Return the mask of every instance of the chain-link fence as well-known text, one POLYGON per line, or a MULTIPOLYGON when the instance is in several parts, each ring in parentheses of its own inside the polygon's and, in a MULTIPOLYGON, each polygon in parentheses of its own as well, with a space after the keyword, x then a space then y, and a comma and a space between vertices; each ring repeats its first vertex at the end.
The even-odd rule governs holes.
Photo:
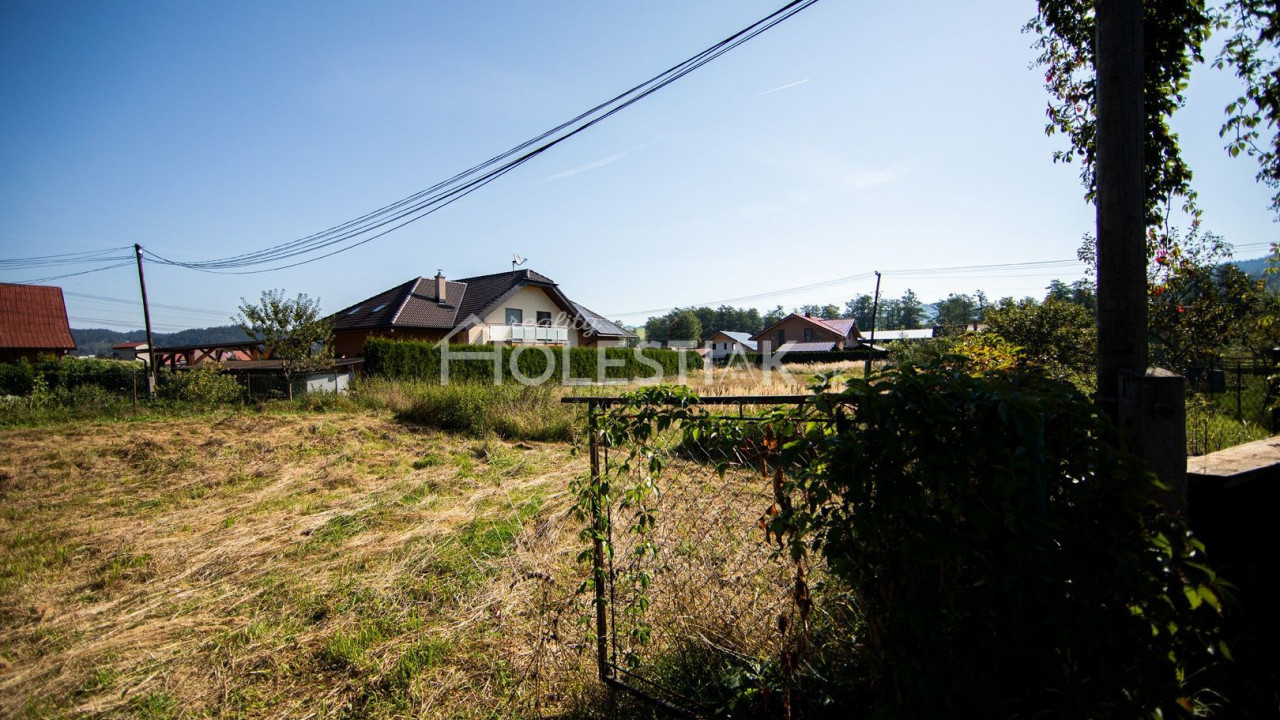
POLYGON ((785 501, 781 468, 771 461, 768 406, 794 408, 812 397, 760 397, 703 398, 687 413, 646 415, 614 398, 565 398, 587 405, 591 468, 589 483, 579 494, 590 528, 596 650, 600 678, 607 684, 688 718, 732 711, 734 684, 753 689, 752 705, 782 709, 791 705, 789 677, 802 651, 806 624, 808 560, 793 559, 779 538, 770 537, 770 521, 785 501), (718 422, 737 429, 735 438, 715 437, 718 422))
POLYGON ((1235 359, 1219 363, 1189 366, 1186 371, 1189 455, 1198 455, 1219 450, 1280 431, 1280 371, 1272 363, 1254 359, 1235 359))

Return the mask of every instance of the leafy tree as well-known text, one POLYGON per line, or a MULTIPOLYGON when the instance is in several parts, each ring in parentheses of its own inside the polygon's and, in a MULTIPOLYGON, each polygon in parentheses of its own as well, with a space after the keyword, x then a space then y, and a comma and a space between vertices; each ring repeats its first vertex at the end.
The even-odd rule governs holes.
POLYGON ((700 340, 702 333, 702 325, 696 313, 691 310, 682 310, 677 312, 671 317, 668 329, 668 340, 700 340))
POLYGON ((762 329, 771 325, 783 319, 788 314, 780 304, 773 309, 764 314, 762 318, 762 329))
POLYGON ((925 323, 925 306, 911 289, 907 289, 898 301, 896 307, 897 313, 896 324, 888 327, 911 329, 922 327, 925 323))
POLYGON ((1096 314, 1097 308, 1096 285, 1093 281, 1086 279, 1078 280, 1069 285, 1059 280, 1053 279, 1047 289, 1045 300, 1051 299, 1082 306, 1092 314, 1096 314))
POLYGON ((833 304, 828 304, 821 307, 817 316, 823 319, 836 319, 841 318, 840 307, 833 304))
POLYGON ((684 309, 675 309, 663 316, 650 318, 645 322, 646 340, 663 343, 673 338, 671 334, 671 327, 676 318, 686 312, 692 312, 698 320, 701 329, 700 336, 694 339, 704 341, 717 331, 734 331, 754 334, 763 328, 763 322, 758 310, 751 308, 740 309, 725 304, 717 308, 703 307, 684 309))
POLYGON ((874 299, 871 294, 863 294, 846 302, 845 309, 845 316, 854 319, 859 329, 867 329, 872 326, 874 299))
MULTIPOLYGON (((1171 205, 1174 198, 1182 197, 1185 210, 1197 215, 1191 170, 1182 157, 1176 136, 1168 122, 1173 112, 1184 104, 1184 93, 1193 64, 1203 62, 1202 46, 1216 27, 1231 32, 1214 62, 1216 67, 1234 70, 1244 85, 1243 94, 1228 105, 1220 135, 1227 139, 1227 150, 1233 157, 1242 153, 1254 157, 1259 165, 1258 180, 1279 191, 1272 198, 1271 209, 1280 215, 1280 136, 1275 132, 1280 119, 1280 26, 1280 4, 1273 0, 1227 0, 1219 10, 1208 10, 1203 0, 1147 0, 1144 4, 1144 125, 1147 136, 1144 165, 1148 227, 1158 227, 1164 218, 1161 208, 1171 205), (1270 139, 1263 136, 1264 128, 1270 131, 1270 139)), ((1037 15, 1023 29, 1039 36, 1035 46, 1040 52, 1037 63, 1046 69, 1045 86, 1050 93, 1048 133, 1060 132, 1068 136, 1070 148, 1053 153, 1055 161, 1080 160, 1087 199, 1094 199, 1094 140, 1096 129, 1094 61, 1095 0, 1039 0, 1037 15)))
MULTIPOLYGON (((1194 211, 1195 195, 1190 186, 1192 174, 1181 155, 1176 136, 1168 122, 1173 112, 1184 104, 1184 91, 1194 62, 1203 62, 1201 47, 1209 35, 1212 21, 1201 0, 1149 0, 1144 3, 1143 43, 1144 63, 1144 126, 1147 137, 1144 153, 1144 177, 1146 184, 1147 226, 1158 226, 1164 217, 1161 208, 1177 197, 1183 198, 1186 209, 1194 211)), ((1070 148, 1054 152, 1054 162, 1079 160, 1088 201, 1095 201, 1096 124, 1095 31, 1094 0, 1038 0, 1038 13, 1023 29, 1039 36, 1035 46, 1040 52, 1037 62, 1046 69, 1045 86, 1050 93, 1048 134, 1063 133, 1069 138, 1070 148)))
POLYGON ((320 300, 301 293, 292 299, 286 297, 283 290, 265 290, 256 304, 241 298, 238 317, 232 319, 245 333, 261 342, 268 358, 280 361, 292 399, 292 378, 297 373, 326 366, 332 362, 333 354, 331 325, 320 313, 320 300))
POLYGON ((645 341, 654 343, 665 344, 670 338, 670 326, 671 314, 658 317, 649 317, 645 324, 645 341))
POLYGON ((1019 301, 1005 299, 986 313, 987 332, 996 334, 1019 348, 1018 355, 1022 364, 1042 369, 1054 377, 1076 381, 1078 385, 1088 385, 1095 362, 1097 338, 1095 320, 1091 312, 1082 305, 1050 296, 1042 304, 1030 298, 1019 301))
POLYGON ((1219 22, 1233 33, 1227 40, 1214 63, 1217 68, 1233 68, 1244 85, 1244 93, 1226 107, 1227 118, 1219 135, 1229 138, 1227 149, 1235 157, 1242 152, 1257 159, 1259 166, 1257 180, 1276 190, 1272 198, 1271 210, 1280 215, 1280 134, 1275 132, 1280 120, 1280 28, 1280 4, 1273 0, 1229 0, 1220 11, 1219 22), (1265 127, 1271 129, 1270 143, 1263 138, 1261 130, 1265 127))
POLYGON ((960 294, 950 293, 947 298, 934 304, 937 324, 947 327, 959 327, 977 321, 979 317, 979 304, 975 299, 967 294, 960 294))
POLYGON ((1229 262, 1232 250, 1220 237, 1211 233, 1200 236, 1194 228, 1184 239, 1173 231, 1171 244, 1157 252, 1149 270, 1149 336, 1152 358, 1178 369, 1194 364, 1213 363, 1229 348, 1248 345, 1252 333, 1259 325, 1264 305, 1262 286, 1229 262))

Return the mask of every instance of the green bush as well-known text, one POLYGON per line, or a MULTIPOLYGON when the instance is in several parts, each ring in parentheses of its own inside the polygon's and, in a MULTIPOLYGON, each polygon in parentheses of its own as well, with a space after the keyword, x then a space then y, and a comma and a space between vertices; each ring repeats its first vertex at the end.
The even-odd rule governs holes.
MULTIPOLYGON (((605 368, 605 380, 626 380, 652 377, 660 372, 667 379, 678 374, 682 354, 669 350, 658 349, 602 348, 567 348, 569 380, 593 382, 599 380, 601 350, 605 360, 613 366, 605 368)), ((365 372, 372 376, 404 380, 441 381, 443 364, 441 347, 435 342, 405 341, 370 338, 365 345, 365 372)), ((516 381, 511 369, 513 356, 519 375, 532 381, 544 377, 547 384, 560 384, 565 378, 565 349, 543 346, 500 346, 501 360, 498 377, 503 383, 516 381)), ((493 382, 496 373, 490 354, 496 349, 492 346, 470 346, 458 345, 448 348, 451 353, 485 353, 485 359, 463 360, 451 358, 448 365, 449 382, 493 382)), ((695 353, 684 353, 685 370, 691 372, 702 368, 701 358, 695 353)))
MULTIPOLYGON (((845 391, 820 398, 817 408, 829 423, 812 425, 784 447, 799 461, 791 488, 810 502, 779 522, 778 531, 794 531, 822 556, 831 572, 852 590, 867 630, 860 663, 875 705, 872 715, 897 718, 978 716, 1174 717, 1198 702, 1205 669, 1222 650, 1214 633, 1220 610, 1212 574, 1201 565, 1203 550, 1179 520, 1151 500, 1160 493, 1134 459, 1117 454, 1101 439, 1109 435, 1092 402, 1068 385, 1021 372, 973 376, 955 369, 907 368, 870 381, 850 380, 845 391)), ((778 426, 784 438, 795 424, 778 426)))
POLYGON ((0 365, 0 395, 25 397, 31 394, 35 386, 36 374, 33 367, 25 358, 14 364, 5 363, 0 365))
POLYGON ((97 386, 108 392, 123 395, 130 395, 135 387, 135 382, 142 381, 144 369, 140 363, 90 358, 65 357, 60 360, 44 359, 33 364, 25 360, 12 364, 0 364, 0 395, 29 396, 37 387, 36 378, 41 378, 44 388, 52 392, 67 391, 87 386, 97 386))
MULTIPOLYGON (((881 351, 875 351, 863 348, 854 349, 808 352, 788 352, 777 358, 777 362, 784 364, 810 364, 844 362, 861 361, 870 357, 877 359, 886 357, 888 353, 881 351)), ((741 362, 740 358, 745 358, 747 362, 753 365, 761 365, 763 354, 749 352, 730 359, 736 363, 741 362)))
POLYGON ((240 400, 242 389, 236 378, 212 365, 200 365, 190 369, 164 374, 164 380, 158 384, 164 398, 206 406, 236 402, 240 400))

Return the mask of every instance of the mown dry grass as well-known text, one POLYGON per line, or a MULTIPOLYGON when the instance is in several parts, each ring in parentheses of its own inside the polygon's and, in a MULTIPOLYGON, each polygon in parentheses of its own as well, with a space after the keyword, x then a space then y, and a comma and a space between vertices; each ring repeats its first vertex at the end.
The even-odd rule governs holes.
POLYGON ((565 445, 468 439, 415 429, 371 412, 322 415, 230 415, 152 423, 88 424, 0 431, 0 717, 503 717, 584 712, 594 670, 577 624, 576 523, 567 517, 569 482, 586 463, 565 445))

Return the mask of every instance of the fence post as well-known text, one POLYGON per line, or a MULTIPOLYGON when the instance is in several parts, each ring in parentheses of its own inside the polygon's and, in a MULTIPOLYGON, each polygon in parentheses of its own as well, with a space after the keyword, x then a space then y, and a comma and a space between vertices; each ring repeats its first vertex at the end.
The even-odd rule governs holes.
POLYGON ((602 484, 600 468, 600 442, 597 419, 599 405, 589 401, 587 410, 588 414, 588 431, 590 435, 590 465, 592 496, 592 509, 594 530, 593 549, 593 567, 596 622, 597 659, 599 676, 602 681, 607 681, 612 675, 609 669, 607 640, 608 634, 605 593, 606 585, 606 564, 604 538, 606 531, 605 512, 600 492, 602 484))
POLYGON ((1243 421, 1242 406, 1242 363, 1237 362, 1236 367, 1236 394, 1237 416, 1237 421, 1243 421))

